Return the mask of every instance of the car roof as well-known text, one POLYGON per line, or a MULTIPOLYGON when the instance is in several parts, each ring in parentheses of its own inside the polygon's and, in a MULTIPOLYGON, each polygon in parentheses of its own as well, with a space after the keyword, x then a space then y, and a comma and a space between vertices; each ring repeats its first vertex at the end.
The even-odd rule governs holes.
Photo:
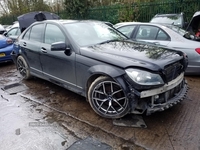
POLYGON ((43 22, 47 23, 50 22, 48 23, 53 22, 61 24, 71 23, 80 22, 100 22, 104 23, 106 22, 95 20, 76 20, 64 19, 61 19, 57 20, 50 20, 38 21, 32 24, 35 24, 43 22))
POLYGON ((162 16, 171 16, 182 15, 180 14, 158 14, 153 17, 162 16))
POLYGON ((132 25, 136 24, 137 26, 137 24, 146 25, 154 25, 160 27, 166 27, 164 25, 155 23, 143 22, 120 22, 122 23, 118 23, 113 26, 116 28, 117 28, 121 27, 125 25, 132 25))
MULTIPOLYGON (((58 20, 45 20, 42 22, 54 22, 63 24, 64 23, 69 23, 78 22, 78 20, 72 20, 68 19, 70 20, 64 19, 60 19, 58 20)), ((39 22, 40 22, 40 21, 39 20, 39 22)))

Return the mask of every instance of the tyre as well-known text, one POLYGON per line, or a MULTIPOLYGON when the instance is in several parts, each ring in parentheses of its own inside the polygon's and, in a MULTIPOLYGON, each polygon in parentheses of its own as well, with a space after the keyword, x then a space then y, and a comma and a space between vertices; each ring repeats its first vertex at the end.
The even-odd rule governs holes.
POLYGON ((26 61, 23 57, 24 56, 18 56, 17 61, 17 68, 21 75, 22 75, 23 79, 30 79, 31 77, 30 73, 30 69, 26 61))
POLYGON ((120 118, 127 114, 129 110, 129 102, 126 96, 126 95, 120 85, 113 80, 109 77, 105 76, 101 76, 94 81, 89 88, 88 93, 88 100, 93 110, 98 114, 103 117, 108 118, 120 118))

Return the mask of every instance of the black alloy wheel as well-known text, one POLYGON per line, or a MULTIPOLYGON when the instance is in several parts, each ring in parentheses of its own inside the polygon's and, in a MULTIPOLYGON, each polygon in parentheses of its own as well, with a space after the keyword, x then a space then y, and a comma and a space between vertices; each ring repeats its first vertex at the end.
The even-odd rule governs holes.
POLYGON ((22 75, 23 79, 30 79, 31 78, 30 71, 29 67, 26 61, 23 57, 24 56, 18 56, 17 61, 17 69, 20 73, 22 75))
POLYGON ((109 77, 105 76, 100 76, 102 77, 97 78, 91 85, 88 92, 88 96, 89 102, 94 111, 101 116, 107 118, 120 118, 127 114, 129 110, 129 102, 121 86, 109 77))

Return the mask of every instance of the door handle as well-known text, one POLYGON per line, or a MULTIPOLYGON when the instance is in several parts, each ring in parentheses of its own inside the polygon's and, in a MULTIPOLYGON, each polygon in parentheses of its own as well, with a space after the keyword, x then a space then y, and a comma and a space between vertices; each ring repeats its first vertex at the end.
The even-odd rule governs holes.
POLYGON ((43 47, 41 47, 41 51, 44 53, 47 53, 47 50, 43 47))
POLYGON ((26 42, 23 42, 23 46, 26 46, 26 42))
POLYGON ((157 45, 161 45, 160 44, 159 42, 153 42, 153 44, 157 45))

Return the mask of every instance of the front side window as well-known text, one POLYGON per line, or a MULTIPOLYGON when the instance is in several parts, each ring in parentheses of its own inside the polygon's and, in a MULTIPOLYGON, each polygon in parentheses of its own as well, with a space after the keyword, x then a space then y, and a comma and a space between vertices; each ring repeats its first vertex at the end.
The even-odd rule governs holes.
POLYGON ((51 44, 57 42, 65 42, 65 37, 63 33, 58 26, 57 26, 53 24, 47 24, 45 31, 44 39, 44 43, 51 44))
POLYGON ((43 24, 36 24, 38 25, 34 25, 31 30, 30 35, 30 40, 32 41, 36 41, 41 42, 42 40, 42 34, 43 28, 43 24))
POLYGON ((118 30, 124 34, 128 37, 129 37, 130 39, 133 29, 134 31, 135 25, 129 25, 127 26, 126 26, 118 28, 118 30))

